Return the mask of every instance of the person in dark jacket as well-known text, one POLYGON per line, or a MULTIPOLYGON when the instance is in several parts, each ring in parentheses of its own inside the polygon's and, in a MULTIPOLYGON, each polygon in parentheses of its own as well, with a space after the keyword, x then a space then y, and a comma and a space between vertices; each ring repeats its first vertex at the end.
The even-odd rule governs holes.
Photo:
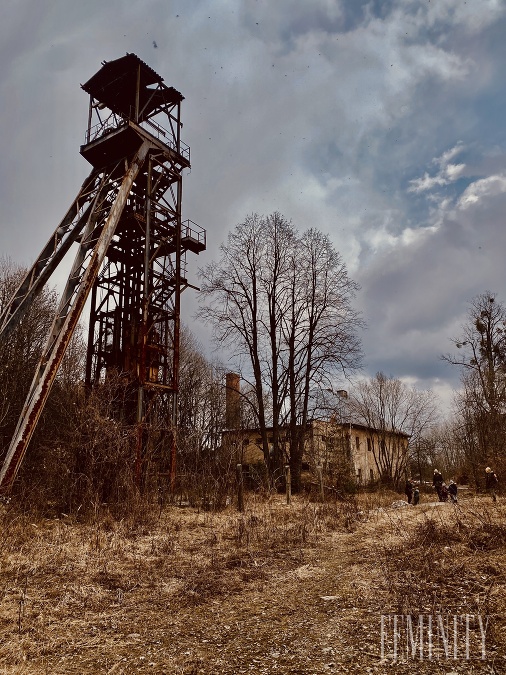
POLYGON ((412 504, 413 488, 413 483, 411 478, 408 478, 406 482, 405 488, 405 492, 407 499, 408 504, 412 504))
POLYGON ((457 504, 457 490, 458 492, 457 484, 452 480, 451 479, 448 488, 448 492, 451 498, 452 503, 457 504))
POLYGON ((448 491, 448 487, 444 481, 440 487, 439 498, 441 502, 447 502, 449 493, 448 491))
POLYGON ((497 500, 496 491, 498 480, 497 476, 493 470, 489 467, 485 468, 486 476, 486 488, 488 493, 492 496, 492 499, 495 503, 497 500))
POLYGON ((413 493, 413 505, 418 505, 420 496, 419 498, 420 493, 418 485, 415 484, 414 486, 413 493))
POLYGON ((442 486, 444 482, 444 480, 442 474, 438 471, 440 470, 435 469, 434 472, 433 481, 433 485, 437 493, 439 501, 442 501, 442 486))

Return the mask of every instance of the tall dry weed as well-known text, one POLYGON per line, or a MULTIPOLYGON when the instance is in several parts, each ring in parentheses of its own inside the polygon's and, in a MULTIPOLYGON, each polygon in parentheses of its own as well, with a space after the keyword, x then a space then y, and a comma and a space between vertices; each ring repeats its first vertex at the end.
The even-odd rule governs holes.
POLYGON ((506 527, 503 516, 490 510, 486 505, 481 504, 468 508, 445 506, 425 513, 421 522, 382 545, 381 554, 384 587, 388 590, 391 612, 399 614, 418 614, 491 615, 502 612, 502 602, 495 590, 497 582, 504 582, 503 566, 505 561, 506 527))

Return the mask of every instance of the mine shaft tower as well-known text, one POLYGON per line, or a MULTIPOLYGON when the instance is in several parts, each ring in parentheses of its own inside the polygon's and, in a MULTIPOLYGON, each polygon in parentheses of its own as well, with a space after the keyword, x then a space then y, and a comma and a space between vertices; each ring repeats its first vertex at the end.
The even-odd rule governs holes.
POLYGON ((188 251, 198 254, 206 248, 205 231, 190 221, 181 222, 183 170, 190 168, 190 150, 180 139, 182 94, 164 84, 163 79, 133 53, 116 60, 103 63, 101 69, 81 87, 89 94, 89 114, 85 142, 79 150, 92 167, 76 198, 0 317, 0 336, 9 334, 19 322, 33 299, 55 270, 72 245, 77 244, 77 253, 41 359, 0 474, 0 488, 8 488, 12 484, 86 302, 90 295, 89 329, 85 380, 88 387, 98 386, 109 378, 121 383, 124 393, 116 414, 124 421, 137 427, 136 475, 139 479, 148 456, 170 454, 172 476, 175 468, 175 430, 177 405, 181 292, 189 285, 186 279, 186 255, 188 251))

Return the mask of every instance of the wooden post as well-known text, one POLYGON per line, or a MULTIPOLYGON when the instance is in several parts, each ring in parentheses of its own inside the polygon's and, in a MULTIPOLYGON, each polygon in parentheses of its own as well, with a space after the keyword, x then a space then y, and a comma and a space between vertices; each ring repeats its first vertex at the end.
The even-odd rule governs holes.
POLYGON ((291 474, 290 467, 287 463, 287 465, 285 465, 285 473, 286 495, 286 501, 287 505, 290 505, 291 501, 291 474))
POLYGON ((238 500, 238 509, 240 513, 244 512, 244 504, 243 483, 242 464, 238 463, 236 467, 237 490, 238 500))
POLYGON ((317 471, 320 494, 321 501, 324 502, 325 500, 324 494, 323 473, 323 469, 322 465, 318 464, 316 468, 317 471))

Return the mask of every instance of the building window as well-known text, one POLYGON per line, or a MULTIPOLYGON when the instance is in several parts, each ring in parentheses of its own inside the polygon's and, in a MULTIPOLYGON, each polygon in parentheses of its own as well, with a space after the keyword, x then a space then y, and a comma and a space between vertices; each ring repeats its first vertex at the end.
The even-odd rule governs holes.
POLYGON ((360 485, 362 481, 362 469, 359 467, 357 470, 357 481, 360 485))
POLYGON ((374 473, 372 467, 370 470, 370 482, 373 482, 374 480, 374 473))
POLYGON ((367 438, 367 449, 368 451, 372 451, 371 443, 371 439, 369 438, 367 438))
POLYGON ((355 442, 356 448, 358 451, 360 447, 360 439, 357 435, 355 438, 355 442))

